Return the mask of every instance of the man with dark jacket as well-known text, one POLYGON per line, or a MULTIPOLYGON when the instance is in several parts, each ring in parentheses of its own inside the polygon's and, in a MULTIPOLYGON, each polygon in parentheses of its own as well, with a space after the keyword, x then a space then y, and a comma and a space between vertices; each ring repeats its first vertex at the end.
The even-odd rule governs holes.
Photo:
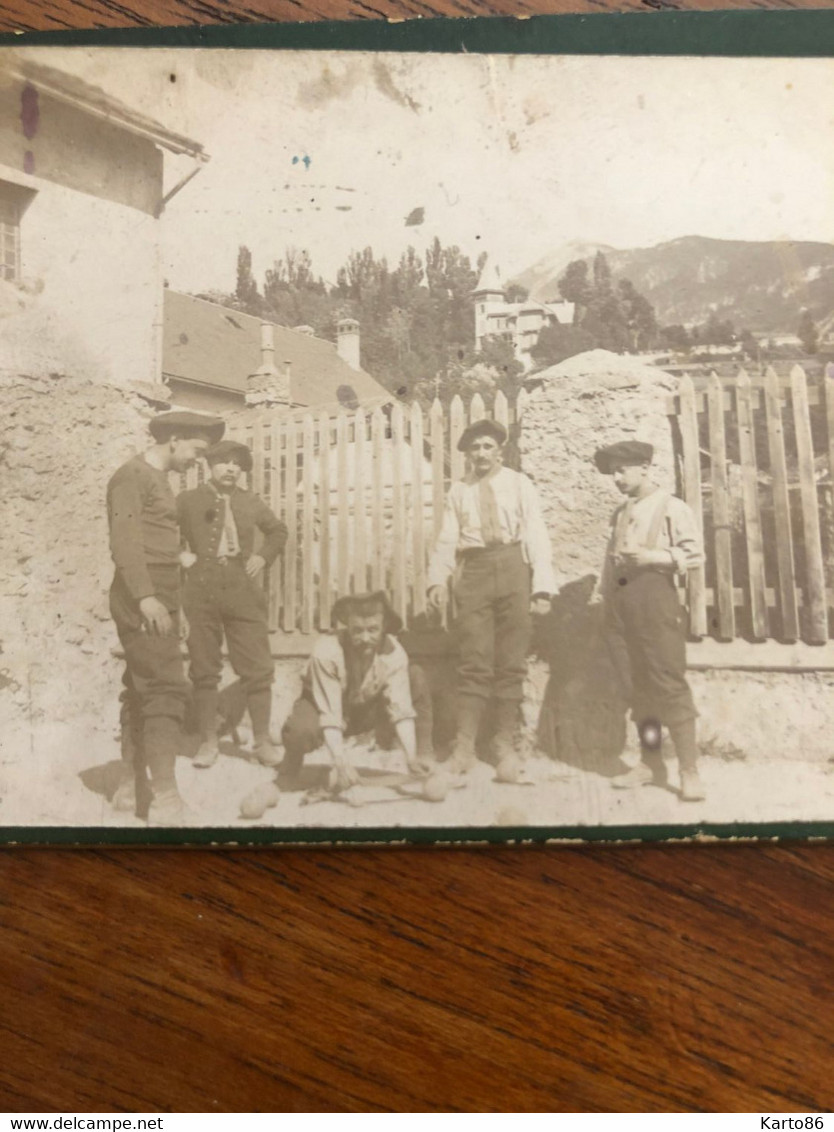
POLYGON ((281 760, 270 739, 271 692, 274 670, 269 643, 266 594, 261 583, 262 572, 282 553, 288 533, 284 524, 256 494, 237 487, 241 474, 252 470, 252 452, 242 443, 224 440, 204 453, 211 475, 201 487, 181 493, 176 501, 182 538, 188 548, 184 606, 190 628, 188 639, 191 678, 201 743, 193 762, 196 767, 212 767, 218 756, 218 690, 222 672, 221 646, 225 635, 231 666, 242 682, 252 726, 255 755, 264 765, 275 765, 281 760), (255 552, 255 530, 262 534, 261 547, 255 552))
POLYGON ((145 452, 130 459, 115 472, 107 486, 107 513, 115 574, 110 593, 110 606, 125 657, 121 715, 122 737, 122 779, 111 801, 115 809, 133 812, 146 801, 137 797, 137 786, 146 791, 150 775, 148 819, 150 824, 179 825, 187 821, 187 813, 177 788, 174 763, 181 744, 181 726, 189 693, 181 656, 180 540, 175 499, 169 483, 169 472, 182 472, 193 465, 208 445, 221 439, 225 423, 218 418, 191 412, 168 411, 154 418, 148 426, 155 443, 145 452))

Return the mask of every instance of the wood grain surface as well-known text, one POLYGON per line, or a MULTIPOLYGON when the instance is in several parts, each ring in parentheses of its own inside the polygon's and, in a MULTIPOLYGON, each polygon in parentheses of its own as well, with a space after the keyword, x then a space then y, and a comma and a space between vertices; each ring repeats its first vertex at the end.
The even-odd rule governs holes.
MULTIPOLYGON (((722 845, 567 849, 156 851, 5 850, 0 865, 2 1008, 0 1012, 0 1107, 13 1111, 680 1111, 822 1111, 834 1109, 830 1022, 834 1009, 834 847, 722 845)), ((717 6, 652 0, 604 3, 599 0, 433 0, 270 0, 132 0, 9 0, 0 11, 2 30, 236 21, 717 6)), ((805 5, 754 2, 736 6, 785 8, 805 5)))

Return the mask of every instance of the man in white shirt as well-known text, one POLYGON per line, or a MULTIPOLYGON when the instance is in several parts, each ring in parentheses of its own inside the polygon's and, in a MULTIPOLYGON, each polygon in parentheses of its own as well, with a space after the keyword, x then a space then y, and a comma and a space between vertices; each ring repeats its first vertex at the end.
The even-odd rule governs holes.
POLYGON ((607 643, 639 731, 642 761, 627 773, 611 780, 614 788, 627 789, 653 784, 665 786, 665 765, 660 752, 661 726, 667 725, 679 760, 682 801, 700 801, 706 796, 697 770, 696 711, 686 676, 685 626, 674 578, 703 563, 703 550, 695 516, 685 502, 651 482, 652 445, 637 441, 625 441, 597 450, 593 461, 603 474, 611 475, 618 490, 628 498, 612 516, 612 527, 600 583, 607 643))
POLYGON ((538 496, 530 479, 503 466, 503 448, 508 437, 505 428, 496 421, 482 420, 464 430, 457 447, 468 455, 469 471, 450 491, 439 536, 429 564, 429 607, 441 609, 447 597, 447 582, 455 575, 456 631, 458 650, 458 702, 456 739, 449 766, 455 773, 465 773, 476 764, 475 744, 487 699, 494 699, 496 714, 495 753, 498 761, 514 752, 531 632, 531 611, 547 613, 556 587, 552 570, 550 538, 542 517, 538 496))

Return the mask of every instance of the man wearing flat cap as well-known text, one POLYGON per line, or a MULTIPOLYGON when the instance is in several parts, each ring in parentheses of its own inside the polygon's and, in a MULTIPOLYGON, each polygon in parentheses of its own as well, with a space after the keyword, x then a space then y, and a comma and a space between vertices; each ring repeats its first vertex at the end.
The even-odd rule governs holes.
POLYGON ((325 745, 333 764, 336 789, 346 789, 359 780, 345 753, 344 738, 373 731, 380 746, 387 748, 400 747, 410 770, 417 775, 430 768, 433 760, 431 695, 423 671, 411 663, 397 636, 403 625, 382 591, 341 597, 332 608, 333 621, 342 626, 336 634, 322 634, 316 641, 303 678, 302 691, 281 731, 286 755, 280 769, 281 782, 297 781, 305 755, 325 745))
POLYGON ((653 784, 666 786, 665 766, 660 747, 662 725, 667 726, 679 761, 682 801, 699 801, 705 797, 697 766, 696 711, 686 676, 685 629, 675 579, 703 563, 702 545, 694 514, 685 502, 651 482, 652 446, 639 441, 625 441, 599 449, 593 458, 600 472, 609 475, 626 500, 615 512, 598 592, 604 603, 604 622, 609 652, 631 706, 641 745, 641 763, 612 781, 614 788, 629 789, 653 784))
POLYGON ((448 581, 456 574, 455 596, 457 609, 455 629, 459 653, 457 731, 449 769, 462 774, 475 766, 477 734, 487 701, 494 700, 496 716, 494 751, 497 761, 514 754, 531 632, 531 600, 535 612, 548 612, 550 597, 556 592, 549 535, 543 519, 537 492, 528 477, 503 466, 503 448, 507 439, 506 429, 498 422, 484 419, 467 427, 457 446, 467 454, 469 467, 464 479, 452 485, 428 573, 430 607, 440 609, 445 601, 448 581))
POLYGON ((177 508, 183 542, 187 548, 184 607, 189 623, 188 648, 200 745, 192 764, 204 768, 212 766, 218 757, 218 690, 222 673, 222 643, 225 636, 231 667, 241 680, 251 722, 255 756, 266 765, 276 765, 280 758, 270 739, 271 696, 274 668, 269 642, 266 595, 261 581, 263 572, 283 551, 287 537, 286 526, 256 494, 237 486, 242 473, 252 470, 252 455, 247 445, 226 439, 205 451, 210 477, 201 486, 178 495, 177 508), (261 532, 261 546, 255 551, 256 531, 261 532))
POLYGON ((180 653, 181 613, 180 576, 180 541, 176 502, 169 483, 169 472, 185 472, 211 444, 223 437, 224 421, 201 413, 170 411, 156 416, 148 425, 155 444, 120 467, 107 484, 107 507, 111 552, 116 570, 110 593, 110 606, 125 657, 121 714, 123 775, 111 802, 117 810, 134 811, 148 803, 147 819, 151 824, 178 825, 189 819, 175 779, 175 761, 181 741, 181 726, 189 690, 180 653))

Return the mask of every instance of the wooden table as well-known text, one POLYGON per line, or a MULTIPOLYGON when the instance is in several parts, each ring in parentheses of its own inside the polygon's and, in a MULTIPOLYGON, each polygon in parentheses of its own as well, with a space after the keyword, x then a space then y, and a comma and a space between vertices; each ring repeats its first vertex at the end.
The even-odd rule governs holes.
MULTIPOLYGON (((0 1109, 72 1111, 749 1110, 797 1112, 834 1109, 830 1022, 834 1009, 834 849, 820 846, 595 847, 586 849, 177 851, 13 850, 2 854, 0 958, 3 990, 0 1109)), ((6 0, 0 18, 3 30, 247 20, 590 11, 607 9, 761 7, 761 3, 671 3, 667 0, 431 0, 250 0, 225 4, 215 0, 6 0)))

